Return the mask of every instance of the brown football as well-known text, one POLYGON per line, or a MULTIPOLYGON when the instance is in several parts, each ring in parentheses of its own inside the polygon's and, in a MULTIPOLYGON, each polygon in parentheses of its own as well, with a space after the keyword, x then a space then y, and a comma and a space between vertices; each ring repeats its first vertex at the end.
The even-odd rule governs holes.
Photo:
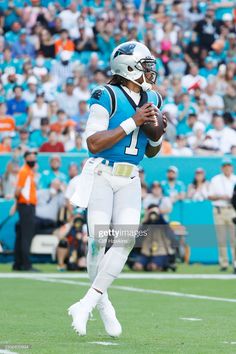
POLYGON ((164 131, 163 119, 162 114, 160 110, 158 110, 157 113, 157 124, 151 123, 153 122, 148 122, 144 123, 141 127, 142 130, 149 139, 153 141, 158 141, 161 137, 163 135, 164 131))

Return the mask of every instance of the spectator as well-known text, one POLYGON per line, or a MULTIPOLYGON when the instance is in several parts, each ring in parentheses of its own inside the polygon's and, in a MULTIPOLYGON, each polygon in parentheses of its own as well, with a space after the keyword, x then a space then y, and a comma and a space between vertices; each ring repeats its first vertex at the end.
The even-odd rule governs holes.
POLYGON ((31 105, 36 100, 37 88, 37 80, 35 76, 30 76, 28 80, 27 81, 28 88, 25 90, 24 91, 22 96, 25 101, 26 101, 27 105, 31 105))
POLYGON ((76 124, 73 120, 69 119, 68 118, 64 110, 63 109, 59 109, 57 113, 58 120, 50 126, 50 130, 53 131, 54 131, 59 134, 61 134, 65 132, 66 128, 70 126, 70 125, 75 126, 76 124))
POLYGON ((85 130, 87 121, 89 114, 87 102, 83 100, 82 99, 79 103, 79 107, 77 115, 70 117, 76 122, 77 126, 76 127, 78 132, 84 132, 85 130))
POLYGON ((181 181, 177 179, 178 173, 178 168, 174 166, 170 166, 167 171, 167 179, 166 181, 162 181, 161 184, 163 191, 164 196, 170 197, 170 198, 172 202, 173 203, 177 201, 182 200, 185 198, 185 187, 182 181, 181 181))
POLYGON ((40 148, 39 151, 42 152, 46 152, 61 153, 65 152, 64 146, 62 142, 58 141, 58 135, 56 132, 52 131, 51 130, 48 137, 48 141, 44 143, 43 144, 40 148))
POLYGON ((234 274, 236 274, 236 244, 235 227, 232 220, 235 216, 235 212, 233 207, 231 203, 234 187, 236 183, 236 177, 233 173, 233 167, 232 162, 229 158, 225 158, 222 162, 221 173, 213 177, 210 183, 209 192, 209 199, 211 200, 214 207, 214 221, 217 228, 216 230, 217 232, 219 255, 219 263, 222 271, 226 271, 228 267, 227 244, 227 235, 229 231, 230 236, 230 240, 232 260, 233 270, 234 268, 234 274))
POLYGON ((77 97, 79 102, 80 101, 83 100, 87 102, 88 102, 89 98, 90 100, 91 93, 89 89, 89 82, 87 78, 88 77, 82 76, 80 79, 79 86, 74 89, 74 93, 77 97))
POLYGON ((215 94, 215 84, 213 83, 209 83, 206 88, 205 92, 206 93, 202 95, 202 98, 205 100, 208 110, 213 111, 222 111, 224 108, 224 102, 221 96, 215 94))
POLYGON ((71 59, 72 53, 69 51, 63 50, 60 54, 60 60, 55 62, 52 66, 51 72, 53 80, 56 82, 58 87, 62 87, 65 83, 67 79, 73 76, 73 70, 74 66, 70 59, 71 59))
POLYGON ((39 182, 39 188, 46 189, 48 189, 51 183, 54 179, 58 179, 59 180, 64 184, 66 183, 67 179, 66 175, 62 172, 60 171, 61 163, 61 159, 59 155, 54 154, 50 159, 50 170, 47 170, 43 171, 39 182))
POLYGON ((78 176, 79 172, 79 169, 77 163, 72 161, 69 165, 68 176, 69 176, 69 180, 71 180, 75 177, 78 176))
POLYGON ((79 25, 79 38, 75 40, 75 50, 79 53, 83 52, 84 51, 93 51, 97 50, 97 45, 93 37, 89 36, 89 35, 86 31, 85 25, 84 24, 80 24, 82 25, 79 25))
POLYGON ((11 99, 7 101, 7 114, 12 115, 24 113, 26 114, 27 112, 27 104, 25 100, 22 97, 23 90, 21 86, 17 85, 16 85, 13 90, 14 92, 14 98, 11 99))
POLYGON ((43 91, 38 91, 36 95, 36 100, 29 108, 28 118, 28 122, 26 124, 27 127, 28 125, 31 131, 39 130, 40 128, 41 119, 46 117, 49 118, 50 116, 50 109, 49 104, 45 102, 44 93, 43 91))
POLYGON ((59 94, 58 93, 57 100, 59 107, 60 108, 64 109, 66 113, 69 117, 75 116, 77 114, 78 110, 78 98, 76 94, 74 92, 74 79, 71 77, 66 80, 66 82, 65 91, 59 94))
POLYGON ((64 52, 62 51, 66 51, 73 52, 74 50, 74 43, 69 38, 69 34, 67 29, 63 28, 60 33, 60 37, 59 39, 55 41, 55 53, 58 54, 64 52))
POLYGON ((232 129, 226 126, 225 126, 223 118, 219 115, 215 115, 213 119, 213 129, 210 129, 207 133, 208 136, 212 139, 215 144, 219 149, 221 153, 226 154, 224 153, 229 153, 232 145, 235 145, 236 137, 236 132, 232 129))
POLYGON ((236 112, 236 93, 235 86, 228 84, 227 86, 226 93, 223 97, 225 109, 226 112, 236 112))
POLYGON ((25 29, 22 29, 19 38, 19 40, 15 43, 13 47, 12 54, 13 58, 28 58, 26 57, 34 58, 35 56, 35 49, 33 45, 28 41, 27 37, 27 33, 25 29))
POLYGON ((173 149, 172 154, 175 156, 192 156, 193 154, 192 150, 187 146, 187 140, 186 136, 182 135, 177 135, 176 140, 176 142, 173 149))
POLYGON ((48 117, 44 117, 42 118, 41 119, 40 126, 40 130, 35 130, 31 133, 30 138, 30 145, 38 149, 46 142, 48 141, 48 137, 50 129, 49 121, 48 117))
POLYGON ((0 97, 0 135, 4 134, 5 133, 14 133, 15 129, 15 122, 13 118, 9 115, 6 114, 7 107, 6 106, 4 97, 0 97))
POLYGON ((156 181, 155 180, 152 184, 151 189, 151 193, 149 193, 144 197, 143 202, 143 206, 146 210, 150 205, 155 205, 158 207, 159 213, 160 214, 165 217, 168 218, 168 213, 169 215, 172 210, 172 203, 170 198, 166 196, 163 195, 163 192, 162 187, 160 183, 156 181))
POLYGON ((12 140, 10 136, 8 135, 2 137, 2 141, 0 143, 0 153, 7 153, 11 152, 11 146, 12 140))
POLYGON ((29 150, 31 146, 29 138, 29 132, 26 128, 22 127, 19 131, 19 137, 17 136, 13 141, 13 147, 16 147, 20 149, 22 153, 24 153, 28 150, 29 150))
POLYGON ((30 151, 26 151, 24 155, 25 162, 24 166, 20 170, 18 176, 16 190, 15 194, 17 201, 17 208, 19 215, 19 222, 16 227, 16 239, 15 244, 14 259, 13 270, 22 271, 33 271, 36 269, 32 268, 31 262, 29 257, 30 253, 30 248, 31 242, 34 236, 35 208, 37 200, 36 193, 36 185, 34 179, 34 170, 36 163, 36 155, 30 151))
POLYGON ((13 161, 12 159, 7 165, 6 170, 7 171, 3 174, 2 179, 3 197, 6 199, 14 199, 17 182, 17 179, 19 171, 19 164, 13 161))
POLYGON ((63 194, 64 186, 59 179, 54 179, 51 183, 49 188, 37 190, 37 200, 36 213, 35 224, 36 222, 35 231, 36 234, 52 233, 57 226, 58 217, 60 209, 65 205, 65 199, 63 194))
POLYGON ((45 57, 46 58, 55 58, 55 47, 54 42, 52 38, 51 34, 48 30, 44 28, 41 32, 40 35, 40 40, 39 53, 45 57))
POLYGON ((87 150, 83 148, 82 141, 83 141, 81 135, 77 135, 75 141, 75 147, 69 151, 72 153, 85 153, 89 152, 87 150))
POLYGON ((207 181, 206 182, 205 171, 201 168, 197 168, 195 172, 195 174, 193 182, 188 187, 187 198, 191 199, 195 201, 202 201, 208 199, 208 193, 209 185, 207 181))

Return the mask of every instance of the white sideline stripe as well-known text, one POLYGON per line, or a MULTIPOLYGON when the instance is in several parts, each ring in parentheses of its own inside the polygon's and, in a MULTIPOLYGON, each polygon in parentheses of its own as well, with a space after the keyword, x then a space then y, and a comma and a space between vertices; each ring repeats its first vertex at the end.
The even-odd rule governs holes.
MULTIPOLYGON (((119 279, 138 279, 142 280, 147 279, 157 279, 162 280, 171 279, 169 280, 178 279, 204 279, 209 280, 213 279, 220 280, 235 280, 236 276, 232 274, 162 274, 130 273, 122 273, 119 277, 119 279)), ((0 273, 0 278, 9 278, 16 279, 14 278, 34 279, 38 277, 50 278, 57 279, 88 279, 87 273, 67 274, 69 273, 36 273, 32 274, 22 273, 0 273)))
POLYGON ((7 350, 4 350, 0 349, 0 354, 18 354, 18 353, 7 350))
POLYGON ((188 318, 184 317, 180 317, 180 320, 191 321, 202 321, 202 319, 200 318, 190 318, 192 317, 188 318))
MULTIPOLYGON (((109 288, 114 289, 121 290, 131 292, 143 293, 148 294, 153 294, 170 296, 186 298, 205 300, 216 301, 234 303, 236 303, 236 299, 225 298, 208 296, 202 295, 191 294, 178 292, 169 291, 165 291, 150 289, 146 289, 133 287, 123 286, 112 286, 109 288)), ((36 280, 55 283, 59 283, 76 285, 87 286, 90 284, 86 282, 79 282, 71 280, 53 279, 49 279, 41 277, 36 278, 31 280, 36 280)))
POLYGON ((93 342, 87 342, 90 344, 94 344, 106 346, 115 346, 120 345, 118 343, 108 342, 102 342, 97 341, 93 342))

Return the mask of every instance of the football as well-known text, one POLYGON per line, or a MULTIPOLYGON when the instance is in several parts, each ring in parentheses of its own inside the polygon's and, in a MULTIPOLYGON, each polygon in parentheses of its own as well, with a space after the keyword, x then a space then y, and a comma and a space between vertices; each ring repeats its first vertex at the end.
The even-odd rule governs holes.
POLYGON ((164 131, 163 119, 162 114, 160 110, 158 110, 157 113, 157 124, 151 123, 153 122, 148 122, 144 123, 141 127, 142 130, 149 139, 153 141, 158 141, 161 137, 163 135, 164 131))

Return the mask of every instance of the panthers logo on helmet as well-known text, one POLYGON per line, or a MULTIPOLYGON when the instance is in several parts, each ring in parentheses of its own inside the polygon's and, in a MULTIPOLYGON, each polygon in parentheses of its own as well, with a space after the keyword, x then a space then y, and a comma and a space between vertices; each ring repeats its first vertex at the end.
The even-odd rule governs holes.
POLYGON ((134 51, 134 48, 137 46, 133 43, 129 44, 126 44, 121 47, 115 52, 114 57, 115 58, 120 55, 132 55, 134 51))

